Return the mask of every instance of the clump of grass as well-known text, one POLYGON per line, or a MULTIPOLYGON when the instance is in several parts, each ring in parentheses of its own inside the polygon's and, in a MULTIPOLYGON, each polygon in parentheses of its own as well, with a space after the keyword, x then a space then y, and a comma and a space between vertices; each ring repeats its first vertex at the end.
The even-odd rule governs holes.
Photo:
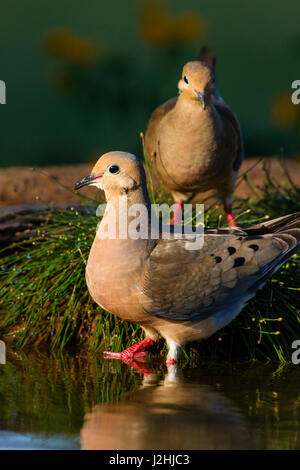
MULTIPOLYGON (((30 344, 48 343, 54 350, 61 350, 74 343, 87 345, 92 350, 112 349, 118 351, 141 339, 142 332, 137 325, 127 323, 106 312, 94 303, 88 294, 85 279, 85 266, 98 222, 92 202, 88 202, 86 214, 74 209, 68 210, 48 209, 46 218, 33 237, 12 245, 2 253, 0 268, 0 334, 20 347, 30 344)), ((300 279, 299 256, 294 255, 248 305, 235 321, 206 341, 187 346, 183 355, 183 362, 189 361, 196 365, 201 360, 229 360, 254 359, 288 361, 292 353, 291 346, 294 339, 298 337, 300 317, 299 283, 300 279)), ((282 183, 272 180, 265 168, 265 184, 262 188, 253 187, 253 198, 237 201, 236 213, 240 224, 250 225, 264 220, 295 212, 299 208, 300 189, 294 185, 283 169, 282 183)), ((221 209, 214 205, 205 213, 205 223, 209 226, 227 225, 221 209)), ((150 195, 158 203, 161 193, 150 186, 150 195)), ((251 184, 248 175, 243 175, 245 179, 251 184)))

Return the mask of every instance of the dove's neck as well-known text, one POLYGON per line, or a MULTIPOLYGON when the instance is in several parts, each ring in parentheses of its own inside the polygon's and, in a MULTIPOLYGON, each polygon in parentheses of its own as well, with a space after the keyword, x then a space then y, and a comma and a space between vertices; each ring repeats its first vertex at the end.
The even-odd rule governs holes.
POLYGON ((186 124, 196 122, 199 127, 199 120, 206 120, 211 118, 215 113, 215 109, 211 101, 211 99, 207 99, 206 109, 204 111, 200 101, 196 99, 192 98, 184 93, 181 93, 178 99, 174 110, 176 114, 176 119, 181 121, 186 124))
POLYGON ((107 194, 107 205, 101 222, 98 228, 97 233, 98 236, 103 236, 105 240, 109 238, 123 240, 121 241, 130 240, 136 241, 139 236, 138 234, 148 234, 150 229, 151 217, 151 205, 147 190, 142 186, 130 191, 117 194, 107 194))
POLYGON ((139 188, 125 194, 114 192, 114 194, 106 194, 108 202, 101 222, 98 226, 95 238, 89 254, 86 270, 87 285, 92 296, 97 303, 107 310, 127 320, 134 318, 137 322, 140 314, 137 296, 141 293, 135 288, 139 281, 143 267, 143 263, 147 253, 147 245, 150 241, 146 238, 139 238, 139 231, 138 226, 142 221, 137 219, 139 214, 135 213, 140 209, 143 213, 143 220, 145 224, 149 221, 150 207, 150 201, 143 189, 139 188))

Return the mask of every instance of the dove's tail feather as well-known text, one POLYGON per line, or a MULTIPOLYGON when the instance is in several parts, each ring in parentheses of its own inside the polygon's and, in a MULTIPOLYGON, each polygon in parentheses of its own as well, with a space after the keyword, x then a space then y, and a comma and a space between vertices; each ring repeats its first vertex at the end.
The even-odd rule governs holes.
POLYGON ((247 233, 256 234, 278 233, 286 230, 294 228, 300 230, 300 211, 295 213, 291 214, 274 219, 258 224, 252 226, 246 229, 247 233))
POLYGON ((277 245, 281 250, 281 255, 275 258, 268 266, 263 277, 259 279, 259 281, 252 286, 252 290, 255 291, 275 272, 294 254, 300 250, 300 212, 299 212, 285 216, 257 225, 251 227, 245 230, 249 236, 256 236, 263 235, 265 236, 269 234, 275 239, 277 245))
POLYGON ((293 253, 300 249, 300 212, 296 212, 298 213, 291 214, 275 219, 250 227, 244 230, 251 236, 272 234, 276 239, 282 243, 282 250, 283 254, 288 254, 287 258, 293 253))
POLYGON ((215 71, 216 63, 216 59, 210 46, 204 45, 199 52, 197 58, 196 56, 196 60, 204 62, 207 64, 215 71))

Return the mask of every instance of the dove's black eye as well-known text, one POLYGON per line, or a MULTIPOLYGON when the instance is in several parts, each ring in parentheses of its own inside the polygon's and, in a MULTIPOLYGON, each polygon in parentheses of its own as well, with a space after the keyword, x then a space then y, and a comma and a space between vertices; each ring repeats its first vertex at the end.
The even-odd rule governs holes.
POLYGON ((184 75, 184 80, 186 84, 189 84, 189 81, 187 75, 184 75))
POLYGON ((119 172, 120 171, 120 167, 116 164, 113 164, 109 166, 109 169, 108 169, 110 173, 115 174, 119 172))

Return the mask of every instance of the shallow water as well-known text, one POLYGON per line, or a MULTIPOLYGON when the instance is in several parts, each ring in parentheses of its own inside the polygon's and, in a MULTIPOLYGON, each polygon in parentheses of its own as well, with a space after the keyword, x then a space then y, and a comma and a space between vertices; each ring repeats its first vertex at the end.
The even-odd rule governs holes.
POLYGON ((116 360, 102 360, 100 356, 75 353, 56 356, 34 351, 27 354, 10 351, 7 355, 6 364, 0 364, 0 449, 300 449, 300 392, 299 388, 300 366, 288 366, 281 368, 275 365, 247 364, 236 366, 225 364, 208 364, 196 369, 178 369, 171 367, 168 372, 163 364, 158 363, 152 366, 152 374, 143 375, 116 360))

